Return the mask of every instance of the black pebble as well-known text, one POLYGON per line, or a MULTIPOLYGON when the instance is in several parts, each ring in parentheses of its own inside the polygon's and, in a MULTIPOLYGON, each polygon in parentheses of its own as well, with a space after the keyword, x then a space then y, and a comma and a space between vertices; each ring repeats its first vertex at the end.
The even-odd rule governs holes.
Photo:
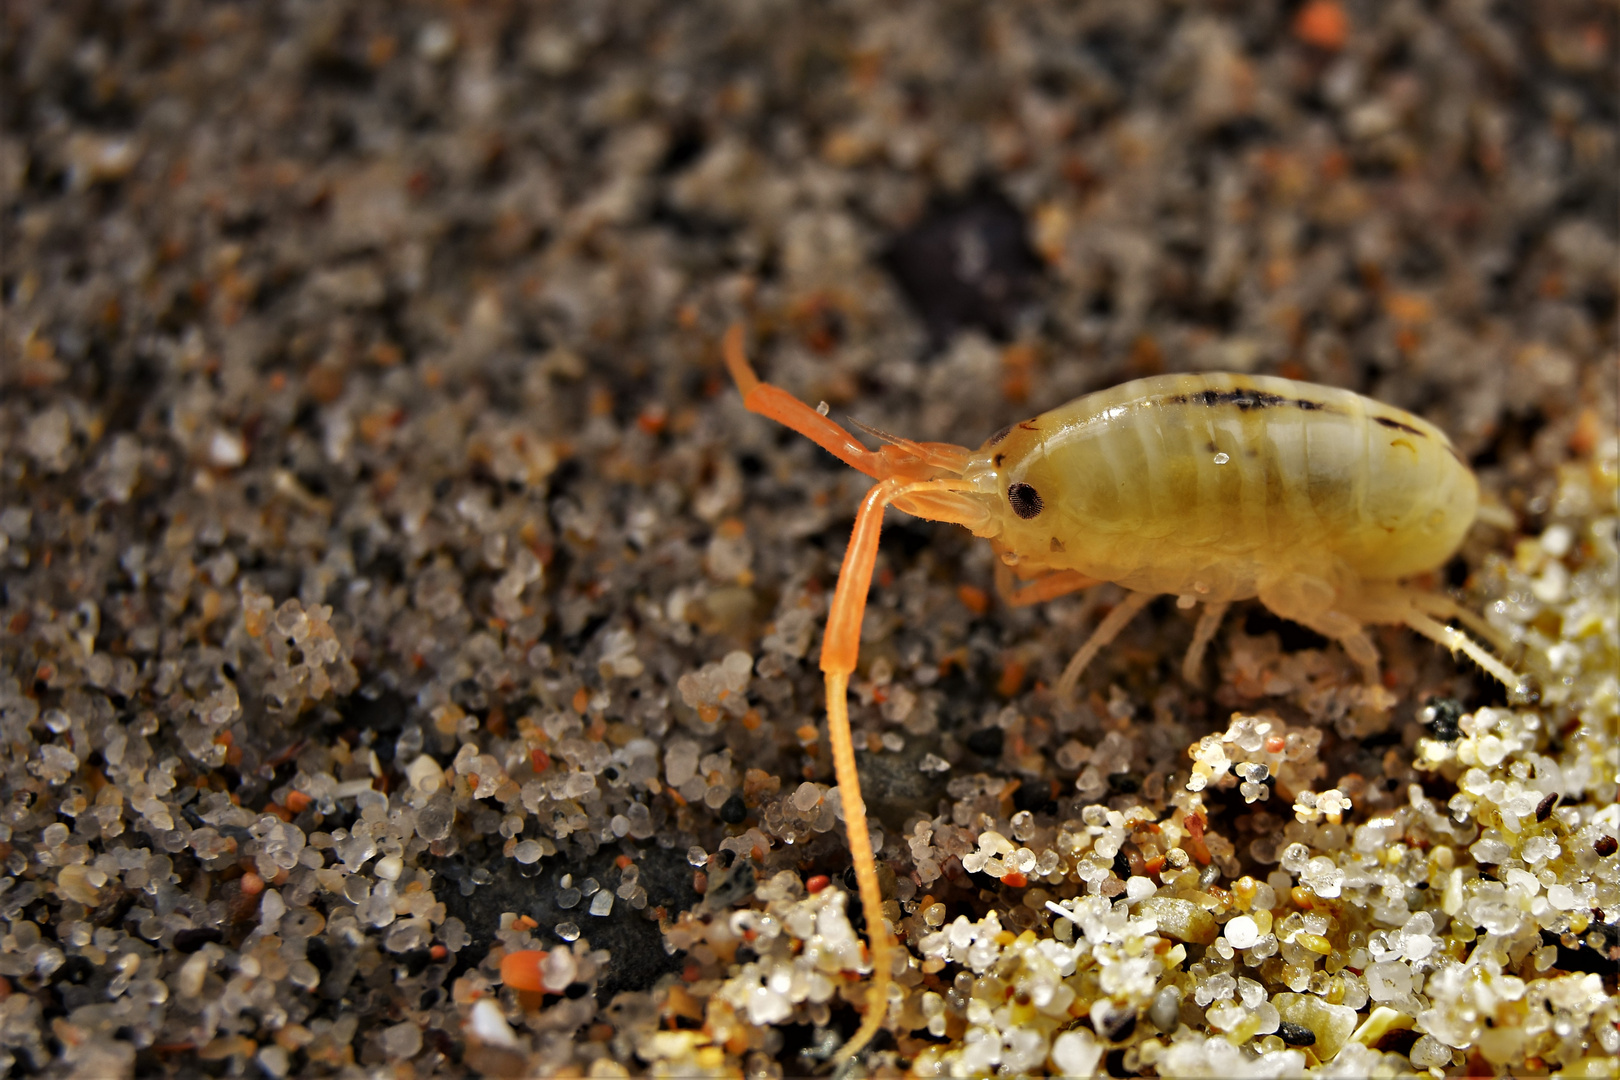
POLYGON ((413 977, 422 973, 432 961, 431 951, 424 947, 409 950, 399 955, 399 963, 406 971, 409 976, 413 977))
POLYGON ((1279 1026, 1277 1034, 1285 1043, 1295 1046, 1309 1046, 1315 1043, 1316 1037, 1313 1031, 1303 1026, 1286 1021, 1282 1021, 1279 1026))
POLYGON ((979 756, 989 758, 999 757, 1002 753, 1005 739, 1005 731, 997 726, 974 731, 965 738, 966 747, 979 756))
POLYGON ((1431 717, 1424 725, 1435 739, 1447 743, 1456 741, 1461 735, 1459 721, 1464 711, 1460 702, 1453 698, 1432 697, 1425 704, 1428 709, 1432 711, 1431 717))
POLYGON ((329 974, 333 969, 333 961, 330 949, 325 940, 320 937, 307 938, 305 955, 306 959, 323 975, 329 974))
POLYGON ((208 943, 219 943, 223 936, 219 928, 209 927, 181 929, 174 935, 174 948, 181 953, 193 953, 208 943))
POLYGON ((747 818, 747 805, 740 794, 734 793, 722 804, 719 810, 719 815, 722 821, 730 825, 740 824, 747 818))
POLYGON ((1038 782, 1021 784, 1013 794, 1013 804, 1018 811, 1028 811, 1035 814, 1056 815, 1059 809, 1058 804, 1051 796, 1048 785, 1038 782))
POLYGON ((1385 1053, 1396 1053, 1408 1056, 1413 1046, 1421 1036, 1419 1032, 1412 1028, 1388 1030, 1374 1045, 1375 1049, 1385 1053))
POLYGON ((1112 867, 1113 873, 1122 881, 1129 879, 1132 875, 1130 860, 1123 852, 1118 852, 1113 860, 1112 867))
POLYGON ((1134 794, 1140 789, 1142 778, 1140 774, 1130 771, 1125 772, 1109 774, 1107 781, 1111 793, 1118 795, 1134 794))
POLYGON ((1541 930, 1542 945, 1555 945, 1557 953, 1554 967, 1563 971, 1597 974, 1606 978, 1614 978, 1620 971, 1620 927, 1594 921, 1585 934, 1580 935, 1575 948, 1565 946, 1562 936, 1547 930, 1541 930), (1593 933, 1598 934, 1602 940, 1601 948, 1594 949, 1586 939, 1593 933))
POLYGON ((1111 1042, 1121 1042, 1127 1039, 1134 1033, 1137 1023, 1136 1010, 1127 1007, 1106 1016, 1103 1021, 1098 1032, 1111 1042))
POLYGON ((926 323, 936 348, 958 329, 976 326, 1005 341, 1033 299, 1033 284, 1043 266, 1026 241, 1027 227, 1020 211, 1001 194, 983 186, 965 199, 938 203, 915 225, 895 239, 884 260, 909 302, 926 323))
POLYGON ((95 966, 90 960, 81 955, 69 955, 53 974, 50 981, 54 984, 68 983, 76 986, 83 985, 94 974, 95 966))

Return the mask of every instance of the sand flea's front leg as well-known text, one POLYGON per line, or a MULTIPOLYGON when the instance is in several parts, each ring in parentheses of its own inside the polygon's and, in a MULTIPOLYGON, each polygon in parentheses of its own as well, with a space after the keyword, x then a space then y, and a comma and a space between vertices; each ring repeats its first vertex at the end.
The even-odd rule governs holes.
POLYGON ((1132 618, 1153 600, 1155 593, 1130 592, 1099 624, 1091 636, 1073 656, 1063 672, 1055 688, 1055 693, 1059 701, 1070 700, 1081 676, 1092 659, 1119 634, 1132 618))
POLYGON ((1058 598, 1100 583, 1099 579, 1093 579, 1072 570, 1063 570, 1043 574, 1026 584, 1019 585, 1011 569, 1003 563, 998 562, 995 572, 995 583, 999 596, 1006 605, 1014 608, 1030 606, 1058 598))
POLYGON ((841 568, 824 635, 821 666, 825 676, 828 729, 850 851, 869 940, 873 974, 869 984, 867 1010, 857 1031, 837 1054, 837 1061, 847 1060, 859 1052, 879 1030, 886 1016, 888 991, 892 978, 892 945, 882 911, 882 899, 850 731, 847 695, 849 679, 858 661, 860 629, 874 569, 884 508, 907 486, 904 481, 890 479, 873 486, 863 500, 841 568))

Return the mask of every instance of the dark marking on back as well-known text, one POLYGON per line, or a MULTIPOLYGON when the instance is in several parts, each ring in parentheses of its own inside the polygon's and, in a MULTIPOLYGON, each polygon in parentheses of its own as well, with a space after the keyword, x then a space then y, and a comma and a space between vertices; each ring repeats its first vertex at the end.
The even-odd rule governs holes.
POLYGON ((1374 421, 1382 426, 1420 437, 1424 437, 1424 433, 1418 429, 1390 417, 1374 416, 1374 421))
POLYGON ((1211 406, 1230 405, 1244 411, 1256 409, 1280 407, 1293 407, 1308 411, 1333 411, 1325 403, 1303 399, 1291 399, 1267 392, 1252 389, 1212 390, 1172 396, 1161 400, 1163 404, 1199 404, 1211 406))
POLYGON ((1050 552, 1059 553, 1066 551, 1066 545, 1055 536, 1050 538, 1049 547, 1050 552))
POLYGON ((985 445, 987 446, 993 446, 1004 440, 1010 433, 1013 428, 1009 425, 1002 428, 989 437, 985 445))
POLYGON ((1017 427, 1022 430, 1035 431, 1039 429, 1031 420, 1018 423, 1017 427))
POLYGON ((1287 400, 1280 396, 1259 391, 1238 389, 1227 391, 1207 390, 1191 397, 1207 405, 1231 405, 1245 411, 1252 409, 1274 407, 1282 404, 1287 400))
POLYGON ((1005 458, 1005 453, 999 453, 993 456, 993 465, 999 468, 1002 464, 1005 458))

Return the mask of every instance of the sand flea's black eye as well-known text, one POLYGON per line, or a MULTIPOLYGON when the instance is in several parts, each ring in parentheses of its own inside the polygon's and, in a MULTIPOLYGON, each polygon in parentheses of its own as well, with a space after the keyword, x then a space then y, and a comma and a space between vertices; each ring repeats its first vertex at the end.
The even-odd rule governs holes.
POLYGON ((1014 511, 1020 518, 1031 519, 1040 514, 1043 508, 1043 501, 1035 488, 1028 484, 1019 482, 1009 486, 1008 497, 1014 511))

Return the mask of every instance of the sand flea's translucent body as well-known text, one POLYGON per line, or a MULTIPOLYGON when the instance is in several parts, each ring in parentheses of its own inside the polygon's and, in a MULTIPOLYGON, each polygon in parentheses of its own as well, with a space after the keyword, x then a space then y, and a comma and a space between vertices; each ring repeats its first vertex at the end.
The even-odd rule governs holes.
POLYGON ((1196 681, 1204 652, 1230 602, 1256 597, 1274 612, 1338 641, 1374 682, 1379 661, 1367 624, 1402 624, 1470 658, 1512 688, 1519 680, 1513 671, 1461 632, 1436 620, 1455 618, 1490 636, 1483 622, 1443 597, 1403 585, 1402 579, 1435 569, 1453 555, 1477 513, 1478 483, 1443 432, 1418 417, 1344 390, 1270 377, 1223 374, 1170 375, 1143 379, 1089 395, 997 433, 977 449, 880 436, 887 445, 871 451, 836 423, 753 374, 743 353, 739 327, 726 338, 726 359, 750 410, 778 420, 879 481, 863 500, 832 602, 823 647, 829 734, 873 955, 872 998, 861 1029, 843 1051, 857 1052, 882 1022, 892 960, 849 736, 847 698, 884 507, 891 505, 921 518, 958 523, 992 542, 1005 567, 997 582, 1010 604, 1040 602, 1106 580, 1130 590, 1070 662, 1055 690, 1066 698, 1089 662, 1156 594, 1175 594, 1183 607, 1206 604, 1184 662, 1185 678, 1196 681))

